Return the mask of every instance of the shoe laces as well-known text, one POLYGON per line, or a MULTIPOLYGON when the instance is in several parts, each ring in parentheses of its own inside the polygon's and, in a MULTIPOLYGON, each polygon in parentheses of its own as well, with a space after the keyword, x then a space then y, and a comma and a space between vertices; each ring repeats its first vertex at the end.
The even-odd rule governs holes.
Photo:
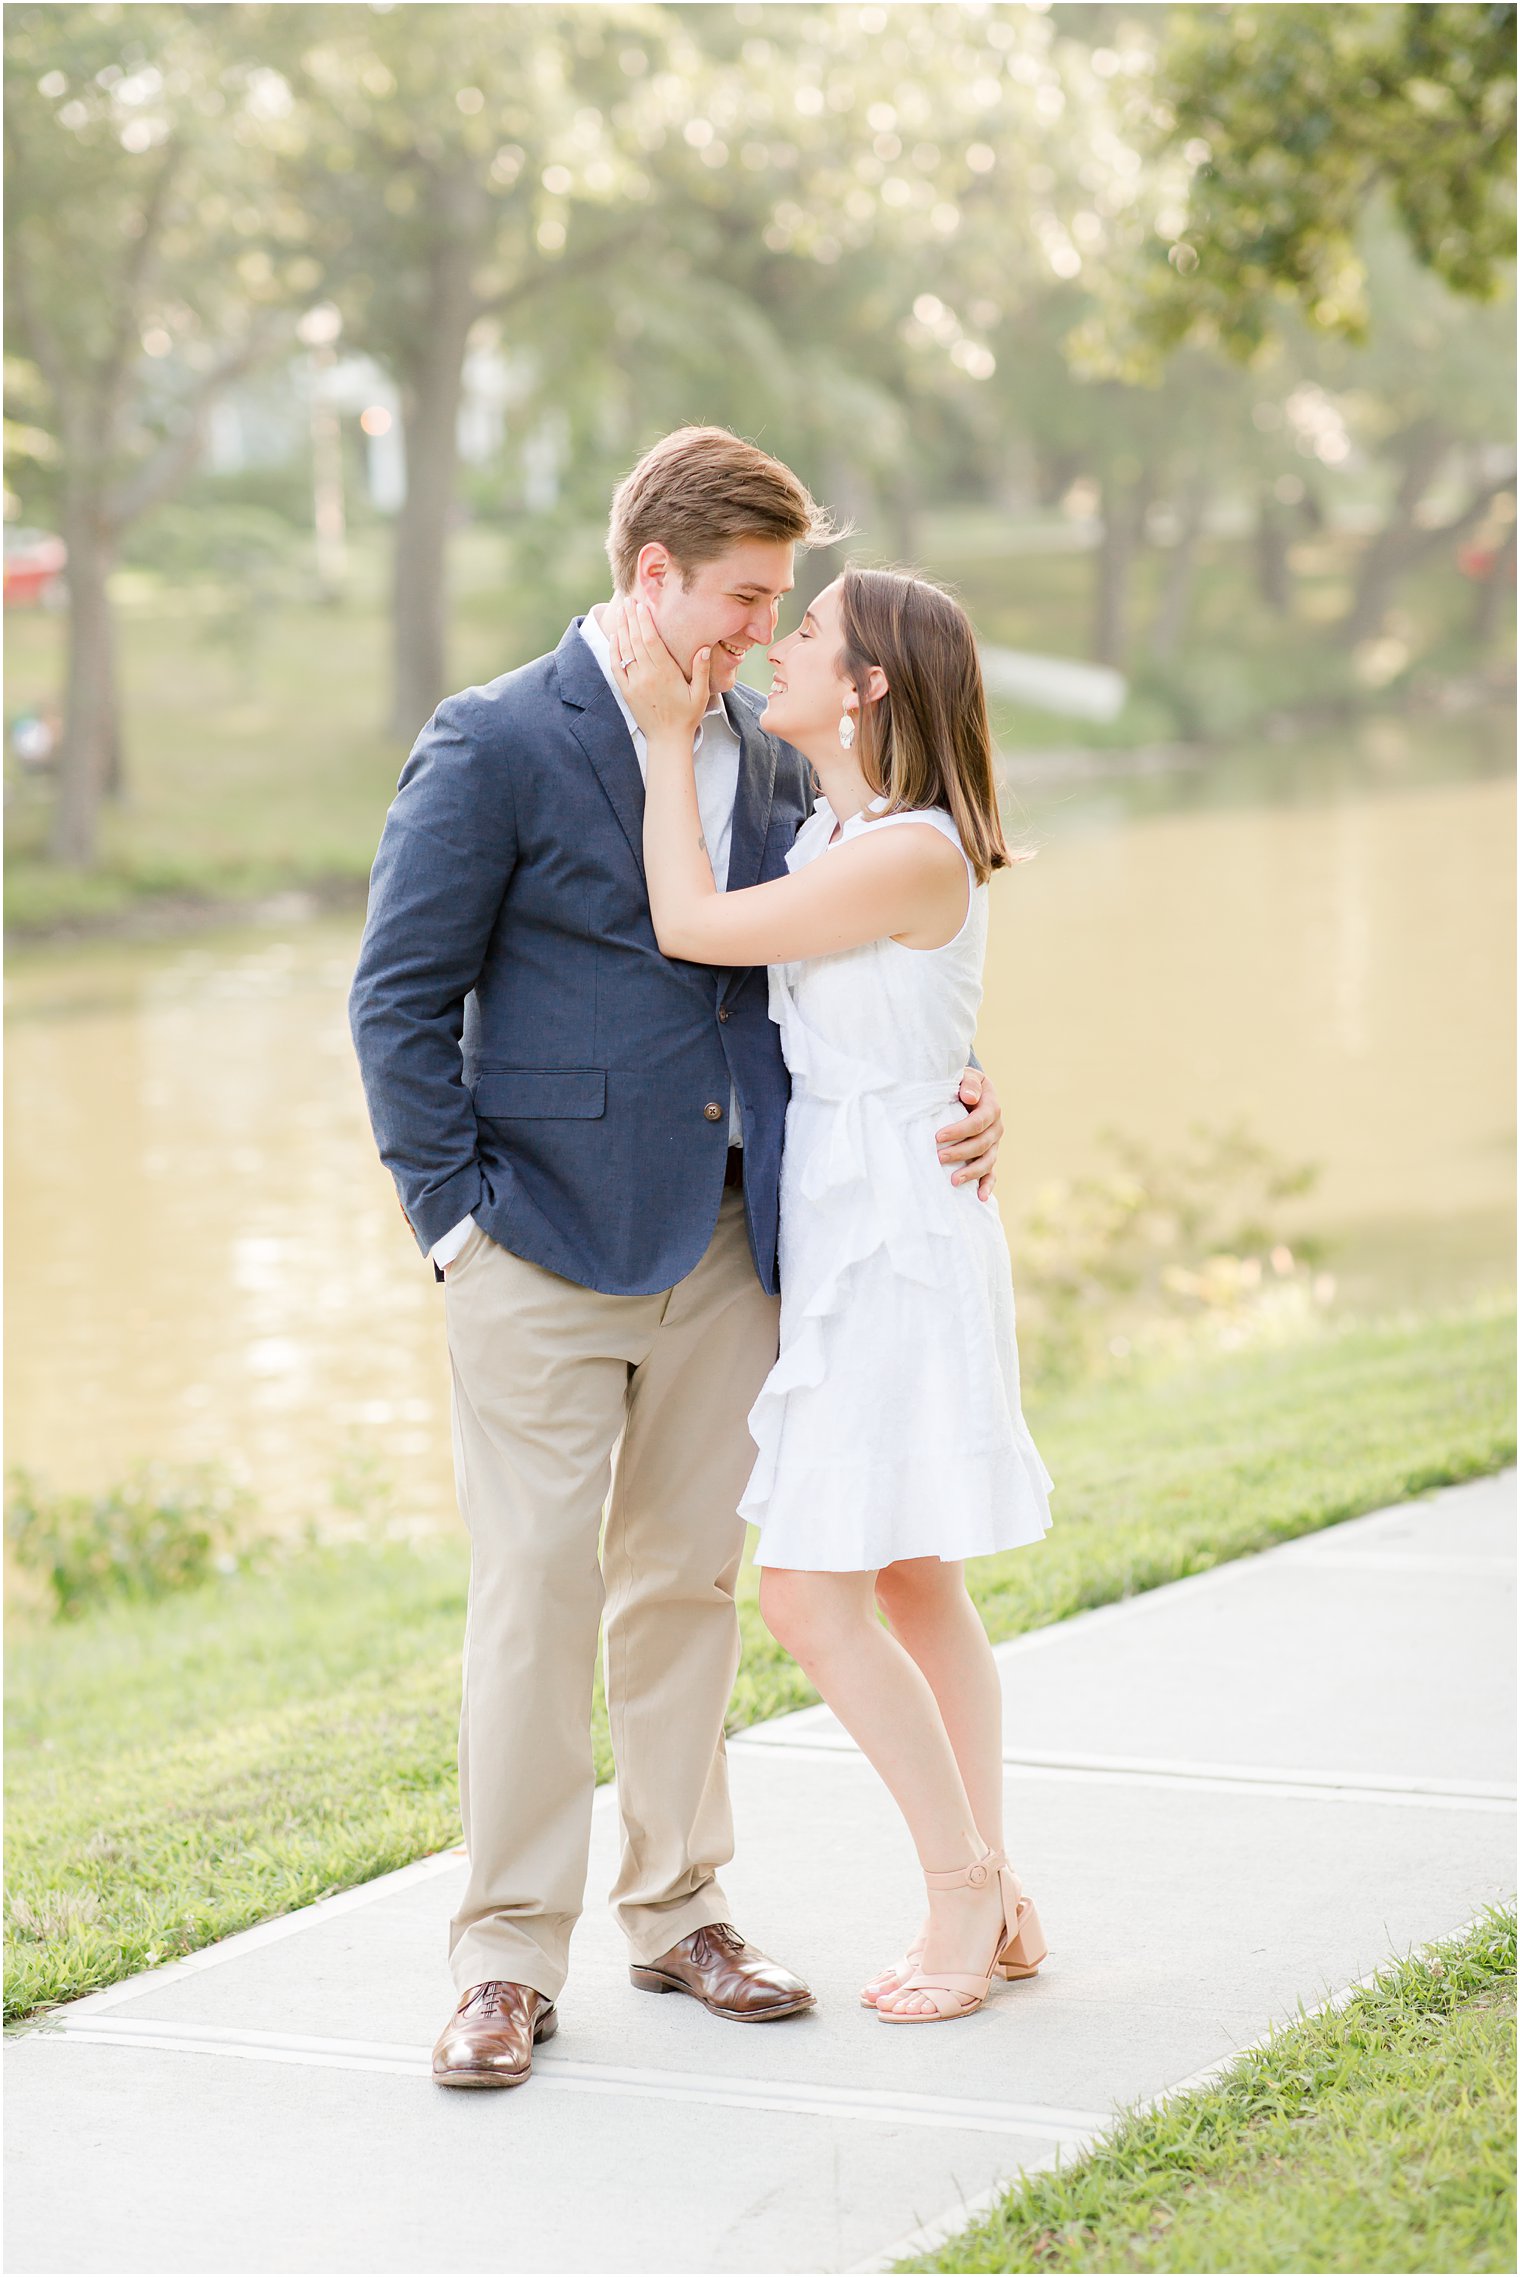
POLYGON ((487 1980, 472 1988, 459 2011, 460 2016, 466 2015, 476 2008, 486 2009, 495 2004, 497 1997, 506 1991, 512 1989, 509 1980, 487 1980))

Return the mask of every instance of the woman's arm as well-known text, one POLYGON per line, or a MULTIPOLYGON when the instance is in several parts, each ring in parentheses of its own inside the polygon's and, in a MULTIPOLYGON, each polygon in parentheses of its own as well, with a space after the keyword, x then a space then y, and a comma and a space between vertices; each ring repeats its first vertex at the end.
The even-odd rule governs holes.
POLYGON ((690 961, 730 966, 785 962, 847 949, 883 937, 925 932, 950 938, 965 916, 968 888, 965 862, 958 849, 931 825, 898 828, 839 846, 792 875, 728 894, 717 889, 701 825, 693 767, 693 735, 707 702, 708 652, 697 652, 690 686, 666 651, 656 660, 654 623, 630 607, 620 633, 642 665, 640 695, 647 749, 643 846, 652 919, 662 952, 690 961))
POLYGON ((658 759, 651 739, 644 830, 645 867, 656 937, 665 954, 695 962, 732 966, 779 963, 832 953, 885 937, 932 930, 950 938, 964 917, 968 887, 965 863, 957 849, 931 825, 903 826, 829 849, 794 874, 730 893, 716 890, 698 816, 691 766, 673 747, 658 759))

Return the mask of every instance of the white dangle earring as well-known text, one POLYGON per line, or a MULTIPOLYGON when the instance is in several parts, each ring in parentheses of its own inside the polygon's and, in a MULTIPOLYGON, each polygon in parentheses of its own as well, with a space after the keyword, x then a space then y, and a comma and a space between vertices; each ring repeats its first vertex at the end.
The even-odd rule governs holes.
POLYGON ((841 745, 845 750, 851 749, 855 740, 856 729, 853 715, 849 709, 844 708, 838 726, 838 738, 841 745))

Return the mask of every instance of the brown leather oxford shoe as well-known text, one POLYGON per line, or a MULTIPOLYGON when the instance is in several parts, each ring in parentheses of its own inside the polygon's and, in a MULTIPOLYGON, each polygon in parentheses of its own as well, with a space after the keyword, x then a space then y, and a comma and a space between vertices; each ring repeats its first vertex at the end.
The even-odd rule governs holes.
POLYGON ((813 2010, 815 1997, 803 1981, 747 1943, 729 1923, 699 1927, 650 1965, 630 1967, 631 1982, 638 1988, 657 1993, 675 1992, 693 1995, 711 2014, 735 2021, 767 2021, 813 2010))
POLYGON ((448 2087, 509 2088, 522 2084, 530 2075, 534 2045, 553 2036, 559 2024, 555 2005, 534 1988, 511 1982, 492 1980, 473 1986, 464 1994, 433 2050, 432 2073, 435 2083, 448 2087))

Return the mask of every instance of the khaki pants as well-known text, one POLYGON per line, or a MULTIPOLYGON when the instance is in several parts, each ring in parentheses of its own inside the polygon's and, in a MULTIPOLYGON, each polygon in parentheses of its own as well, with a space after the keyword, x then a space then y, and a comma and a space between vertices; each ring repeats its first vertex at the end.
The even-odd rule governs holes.
POLYGON ((741 1192, 728 1188, 708 1252, 674 1289, 648 1296, 605 1295, 562 1279, 473 1232, 445 1279, 456 1477, 472 1550, 460 1736, 460 1800, 471 1871, 450 1935, 450 1962, 460 1991, 489 1978, 516 1981, 555 1997, 566 1976, 569 1940, 583 1903, 594 1787, 590 1715, 598 1630, 605 1604, 605 1678, 624 1847, 613 1902, 635 1959, 651 1961, 695 1928, 730 1917, 715 1872, 733 1856, 722 1726, 740 1654, 733 1596, 744 1538, 736 1508, 755 1455, 744 1420, 777 1353, 778 1300, 762 1291, 750 1256, 741 1192), (623 1436, 600 1561, 597 1541, 619 1433, 623 1436))

